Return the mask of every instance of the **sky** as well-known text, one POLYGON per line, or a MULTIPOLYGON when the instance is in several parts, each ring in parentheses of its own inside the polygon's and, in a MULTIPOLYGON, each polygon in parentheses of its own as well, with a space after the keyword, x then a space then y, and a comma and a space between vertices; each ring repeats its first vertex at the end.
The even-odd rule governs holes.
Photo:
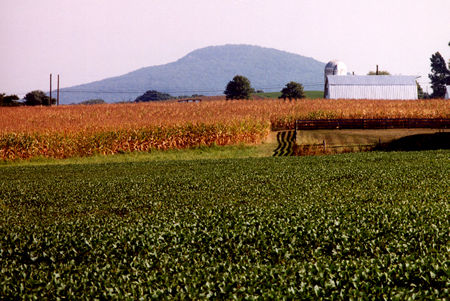
POLYGON ((422 76, 419 81, 426 88, 430 71, 430 56, 438 50, 447 62, 450 58, 450 0, 444 0, 219 0, 4 0, 0 0, 0 93, 23 95, 30 91, 39 89, 49 91, 49 74, 53 73, 53 88, 56 84, 56 74, 60 74, 60 86, 65 87, 86 83, 124 74, 143 67, 165 64, 177 60, 193 50, 211 45, 246 44, 274 48, 309 57, 323 62, 338 59, 346 64, 350 73, 366 74, 378 64, 380 69, 395 74, 422 76))

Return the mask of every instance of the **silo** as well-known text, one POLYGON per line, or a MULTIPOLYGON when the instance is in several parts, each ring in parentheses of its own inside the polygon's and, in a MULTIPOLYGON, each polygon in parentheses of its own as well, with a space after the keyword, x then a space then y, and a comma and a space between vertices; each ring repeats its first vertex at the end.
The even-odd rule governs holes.
POLYGON ((327 76, 330 75, 346 75, 347 73, 347 66, 342 62, 338 60, 332 60, 326 64, 324 72, 324 84, 325 82, 324 91, 324 98, 328 98, 328 83, 327 76))

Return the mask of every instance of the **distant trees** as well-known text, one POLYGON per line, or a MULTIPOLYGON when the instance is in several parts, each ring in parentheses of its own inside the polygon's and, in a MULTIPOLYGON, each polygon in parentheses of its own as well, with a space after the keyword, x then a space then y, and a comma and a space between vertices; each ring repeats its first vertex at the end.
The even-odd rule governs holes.
POLYGON ((87 100, 80 102, 80 104, 87 105, 102 104, 107 103, 102 99, 91 99, 87 100))
POLYGON ((198 94, 191 94, 193 95, 188 96, 190 95, 182 95, 175 97, 178 99, 182 99, 193 98, 198 99, 203 97, 206 95, 198 94))
POLYGON ((446 63, 444 59, 440 53, 436 51, 436 53, 432 55, 430 59, 431 63, 431 73, 428 75, 431 81, 431 85, 433 92, 431 95, 432 98, 444 98, 446 91, 446 85, 450 85, 450 72, 446 65, 446 63))
POLYGON ((153 90, 149 90, 142 95, 136 98, 135 101, 136 102, 143 102, 156 101, 160 101, 164 100, 173 99, 174 97, 169 94, 165 93, 163 93, 153 90))
POLYGON ((226 95, 226 99, 249 99, 254 90, 251 86, 251 84, 249 80, 245 77, 240 75, 236 75, 227 85, 225 90, 224 93, 226 95))
POLYGON ((56 103, 56 99, 52 98, 50 101, 50 97, 46 95, 43 91, 39 90, 35 90, 26 94, 24 104, 30 106, 42 105, 47 106, 51 105, 56 103))
POLYGON ((385 70, 382 70, 378 71, 378 74, 377 73, 376 71, 369 71, 369 73, 367 75, 389 75, 391 74, 387 71, 385 70))
POLYGON ((16 101, 20 99, 19 98, 17 95, 7 95, 3 93, 0 93, 0 106, 17 106, 21 105, 21 103, 16 101))
POLYGON ((50 97, 46 95, 43 91, 39 90, 35 90, 26 94, 24 98, 25 102, 19 102, 19 97, 16 95, 5 95, 4 93, 0 94, 0 106, 19 106, 23 105, 30 106, 36 106, 41 105, 48 106, 52 104, 56 104, 56 99, 52 98, 50 101, 50 97))
POLYGON ((287 83, 285 87, 281 90, 282 95, 278 98, 286 100, 287 97, 290 100, 294 99, 298 99, 305 98, 306 96, 304 92, 302 84, 296 82, 290 81, 292 82, 287 83))

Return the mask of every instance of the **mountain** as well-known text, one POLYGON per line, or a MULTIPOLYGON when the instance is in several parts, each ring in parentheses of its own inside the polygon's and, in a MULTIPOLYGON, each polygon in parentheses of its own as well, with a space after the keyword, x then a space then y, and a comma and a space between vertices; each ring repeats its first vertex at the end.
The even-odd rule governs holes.
POLYGON ((197 94, 210 95, 222 95, 227 83, 237 74, 245 76, 250 80, 253 88, 268 91, 279 91, 290 81, 301 82, 306 90, 323 90, 323 75, 325 64, 311 58, 270 48, 246 45, 225 45, 223 46, 212 46, 196 50, 174 62, 162 65, 147 67, 119 76, 81 85, 61 89, 61 104, 76 103, 89 99, 103 99, 108 102, 132 100, 149 90, 155 90, 176 96, 197 94))

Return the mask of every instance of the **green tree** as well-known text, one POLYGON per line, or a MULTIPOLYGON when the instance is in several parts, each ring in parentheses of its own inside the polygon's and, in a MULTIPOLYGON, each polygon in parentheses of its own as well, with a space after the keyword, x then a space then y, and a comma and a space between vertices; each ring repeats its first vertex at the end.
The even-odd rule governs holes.
POLYGON ((418 99, 424 99, 425 97, 425 95, 422 88, 418 82, 416 80, 417 89, 418 99))
POLYGON ((245 77, 240 75, 236 75, 227 85, 225 90, 224 93, 226 95, 226 99, 249 99, 254 90, 251 86, 251 84, 249 80, 245 77))
POLYGON ((293 99, 297 100, 298 99, 305 98, 306 96, 304 92, 302 84, 296 82, 290 81, 292 82, 287 83, 285 87, 281 90, 282 95, 278 98, 283 98, 285 101, 287 97, 290 101, 293 99))
POLYGON ((142 95, 136 98, 135 101, 136 102, 143 102, 156 101, 160 101, 164 100, 173 99, 174 97, 169 94, 166 93, 162 93, 155 90, 151 90, 147 91, 142 95))
POLYGON ((1 93, 0 96, 0 106, 18 106, 22 104, 16 101, 20 99, 19 98, 17 95, 6 95, 3 93, 1 93))
POLYGON ((46 95, 43 91, 39 90, 35 90, 26 94, 25 98, 25 102, 24 104, 28 106, 32 106, 41 105, 48 106, 51 104, 56 104, 56 99, 52 98, 50 104, 50 97, 46 95))
POLYGON ((436 53, 432 55, 430 59, 431 63, 431 73, 428 75, 431 81, 431 85, 433 92, 431 95, 432 98, 444 98, 446 91, 446 85, 450 85, 450 72, 446 65, 446 63, 444 59, 440 53, 436 51, 436 53))

